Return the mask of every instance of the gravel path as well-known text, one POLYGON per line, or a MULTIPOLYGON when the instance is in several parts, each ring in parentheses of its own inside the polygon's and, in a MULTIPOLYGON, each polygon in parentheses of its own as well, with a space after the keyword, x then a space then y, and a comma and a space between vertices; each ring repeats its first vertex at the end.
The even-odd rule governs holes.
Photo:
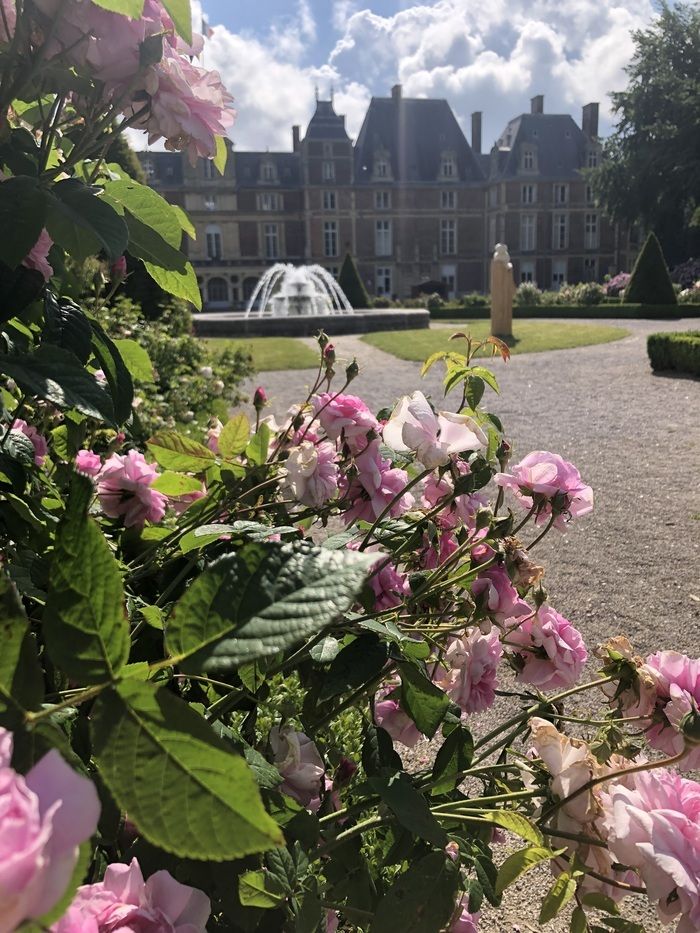
MULTIPOLYGON (((646 335, 657 330, 691 330, 698 322, 683 320, 665 323, 650 321, 609 321, 631 330, 631 336, 609 344, 514 356, 506 366, 496 359, 491 364, 501 384, 501 396, 486 399, 500 417, 514 446, 514 462, 532 449, 549 449, 574 462, 596 494, 594 514, 578 521, 565 538, 552 532, 538 548, 538 558, 547 568, 545 582, 551 603, 581 629, 590 649, 609 636, 625 632, 641 654, 665 647, 700 655, 700 380, 652 375, 646 355, 646 335)), ((396 359, 354 337, 339 337, 335 342, 339 359, 357 356, 362 372, 350 389, 375 409, 391 404, 396 397, 419 388, 437 401, 443 397, 438 366, 422 381, 419 364, 396 359)), ((538 930, 538 897, 552 881, 547 871, 529 874, 509 892, 507 914, 483 915, 481 930, 502 933, 538 930)), ((256 381, 265 386, 277 415, 302 396, 314 373, 302 370, 259 374, 256 381)), ((662 929, 650 913, 642 910, 635 917, 650 932, 662 929)), ((564 933, 569 926, 563 916, 543 928, 552 933, 564 933)), ((418 757, 430 757, 428 744, 415 750, 418 757)))

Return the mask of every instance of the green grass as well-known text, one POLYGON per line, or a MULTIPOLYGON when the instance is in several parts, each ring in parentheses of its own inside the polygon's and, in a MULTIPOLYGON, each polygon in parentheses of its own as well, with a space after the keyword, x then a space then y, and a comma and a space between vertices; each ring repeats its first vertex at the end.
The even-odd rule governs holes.
MULTIPOLYGON (((614 341, 629 335, 629 331, 623 328, 607 326, 570 323, 553 323, 538 321, 521 321, 514 323, 514 338, 508 341, 512 354, 571 348, 614 341)), ((398 358, 411 361, 422 361, 436 351, 450 349, 460 352, 460 341, 449 341, 451 333, 459 331, 466 333, 479 340, 489 336, 490 321, 461 321, 449 322, 455 327, 434 327, 427 329, 372 333, 362 337, 363 341, 398 358)))
POLYGON ((243 349, 251 353, 254 367, 258 372, 281 370, 290 370, 311 368, 318 365, 319 357, 316 352, 297 339, 286 337, 252 337, 234 340, 225 338, 207 338, 206 342, 214 352, 218 352, 228 349, 243 349))

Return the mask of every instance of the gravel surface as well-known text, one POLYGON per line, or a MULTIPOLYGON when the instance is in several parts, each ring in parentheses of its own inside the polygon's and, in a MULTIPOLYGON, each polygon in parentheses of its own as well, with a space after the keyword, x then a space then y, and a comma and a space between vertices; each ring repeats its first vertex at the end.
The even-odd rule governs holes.
MULTIPOLYGON (((574 462, 595 493, 595 513, 578 521, 565 536, 552 532, 537 548, 537 559, 547 567, 545 582, 550 602, 582 631, 590 649, 613 634, 626 633, 641 655, 666 646, 700 657, 700 380, 653 375, 646 356, 646 335, 654 331, 693 329, 696 320, 667 321, 609 321, 630 330, 631 336, 610 344, 514 356, 507 365, 496 359, 491 364, 501 384, 501 396, 487 398, 490 408, 500 417, 515 448, 513 463, 533 449, 549 449, 574 462)), ((363 397, 374 410, 391 404, 396 397, 419 388, 437 401, 443 397, 438 366, 422 381, 419 364, 398 360, 352 336, 334 339, 339 361, 357 356, 362 371, 350 390, 363 397)), ((553 880, 547 871, 529 873, 508 892, 507 911, 483 916, 480 930, 510 932, 540 930, 564 933, 569 927, 564 915, 542 928, 538 923, 539 897, 553 880)), ((255 380, 264 386, 279 417, 293 401, 302 398, 315 373, 304 371, 262 373, 255 380)), ((635 911, 631 900, 623 906, 625 915, 644 923, 648 933, 662 929, 641 903, 635 911)), ((480 718, 487 728, 499 720, 498 706, 480 718)), ((415 748, 415 760, 429 760, 432 751, 428 744, 415 748)))

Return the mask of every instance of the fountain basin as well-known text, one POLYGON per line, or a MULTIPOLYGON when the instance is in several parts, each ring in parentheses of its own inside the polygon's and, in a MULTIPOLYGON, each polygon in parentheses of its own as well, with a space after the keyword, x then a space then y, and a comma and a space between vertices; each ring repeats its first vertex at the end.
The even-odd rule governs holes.
POLYGON ((203 337, 227 337, 232 338, 273 336, 314 337, 321 329, 330 336, 367 333, 375 331, 391 330, 420 329, 429 327, 430 315, 426 309, 359 309, 347 314, 329 314, 274 316, 253 316, 243 312, 196 312, 193 317, 196 335, 203 337))

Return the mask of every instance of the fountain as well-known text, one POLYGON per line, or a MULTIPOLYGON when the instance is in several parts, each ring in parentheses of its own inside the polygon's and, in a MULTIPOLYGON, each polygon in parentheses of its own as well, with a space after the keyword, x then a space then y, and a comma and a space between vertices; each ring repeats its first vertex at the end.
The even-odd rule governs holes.
POLYGON ((332 275, 320 265, 314 265, 297 267, 291 264, 278 263, 264 273, 251 296, 246 311, 246 317, 284 317, 315 316, 337 314, 353 314, 353 309, 342 290, 332 275))

